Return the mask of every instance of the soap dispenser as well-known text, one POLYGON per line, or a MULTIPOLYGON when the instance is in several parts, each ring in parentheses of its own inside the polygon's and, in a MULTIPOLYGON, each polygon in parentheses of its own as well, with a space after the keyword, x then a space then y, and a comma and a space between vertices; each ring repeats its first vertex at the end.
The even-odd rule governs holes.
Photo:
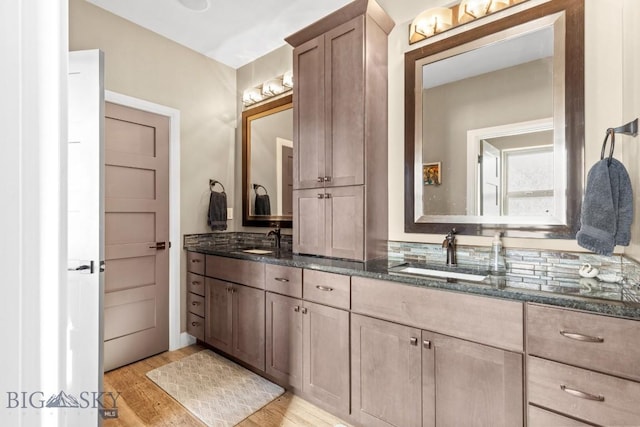
POLYGON ((506 274, 506 264, 505 259, 503 253, 503 247, 501 239, 501 233, 497 232, 494 236, 494 241, 493 239, 492 246, 490 264, 490 272, 495 275, 502 275, 506 274))

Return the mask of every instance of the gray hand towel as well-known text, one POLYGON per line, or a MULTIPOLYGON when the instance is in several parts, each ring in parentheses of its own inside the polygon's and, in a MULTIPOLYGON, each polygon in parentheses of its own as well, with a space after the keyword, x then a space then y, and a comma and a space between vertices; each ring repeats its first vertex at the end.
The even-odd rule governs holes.
POLYGON ((262 195, 255 195, 255 214, 258 215, 267 215, 267 216, 271 215, 270 201, 269 195, 266 194, 262 195))
POLYGON ((207 223, 213 231, 223 231, 227 229, 227 198, 225 192, 219 192, 211 191, 210 197, 207 223))
POLYGON ((633 204, 631 183, 627 172, 623 164, 613 157, 609 166, 608 159, 601 160, 594 165, 588 173, 587 182, 581 213, 581 227, 576 237, 579 245, 598 254, 605 255, 612 255, 615 244, 626 246, 630 243, 630 229, 633 216, 633 204))

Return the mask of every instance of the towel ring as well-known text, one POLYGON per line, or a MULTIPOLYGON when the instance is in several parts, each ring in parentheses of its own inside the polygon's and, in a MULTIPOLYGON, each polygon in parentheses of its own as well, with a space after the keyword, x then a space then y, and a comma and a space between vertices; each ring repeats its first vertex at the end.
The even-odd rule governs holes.
POLYGON ((267 189, 263 186, 259 184, 253 184, 253 188, 257 196, 258 194, 258 189, 261 188, 263 189, 265 193, 264 195, 268 195, 268 193, 267 189))
POLYGON ((601 151, 601 160, 603 160, 604 159, 605 151, 607 143, 609 136, 611 136, 611 141, 609 153, 608 161, 607 165, 610 166, 615 147, 615 132, 614 128, 608 128, 606 132, 606 135, 604 140, 603 143, 601 151))
POLYGON ((225 188, 222 183, 216 180, 210 179, 209 182, 210 191, 212 192, 215 190, 213 189, 217 183, 222 188, 222 193, 226 193, 226 192, 225 188))

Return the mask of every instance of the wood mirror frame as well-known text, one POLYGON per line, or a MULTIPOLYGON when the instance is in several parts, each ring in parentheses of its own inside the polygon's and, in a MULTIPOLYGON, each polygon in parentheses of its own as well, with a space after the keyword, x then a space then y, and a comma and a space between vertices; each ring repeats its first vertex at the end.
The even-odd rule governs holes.
POLYGON ((469 235, 492 236, 500 229, 508 237, 573 239, 578 230, 583 187, 584 149, 584 0, 554 0, 424 46, 405 53, 405 177, 405 233, 418 233, 443 234, 455 227, 459 234, 469 235), (566 225, 529 225, 438 222, 416 222, 414 217, 416 188, 415 175, 416 112, 415 101, 416 62, 424 58, 472 41, 542 17, 565 11, 565 144, 567 151, 567 192, 566 225))
POLYGON ((250 204, 249 198, 251 193, 249 187, 251 150, 250 131, 249 127, 253 119, 257 117, 262 117, 279 111, 283 111, 293 106, 292 101, 292 95, 288 95, 265 103, 261 105, 247 109, 242 114, 242 216, 243 214, 242 222, 243 226, 262 227, 271 227, 278 226, 281 228, 292 228, 292 216, 263 216, 251 215, 250 204))

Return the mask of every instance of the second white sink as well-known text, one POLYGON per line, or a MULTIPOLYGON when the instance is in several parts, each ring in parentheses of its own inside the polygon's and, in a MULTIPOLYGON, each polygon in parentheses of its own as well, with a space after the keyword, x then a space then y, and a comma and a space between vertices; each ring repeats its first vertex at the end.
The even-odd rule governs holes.
POLYGON ((434 277, 457 279, 478 282, 483 281, 487 277, 486 275, 456 272, 438 270, 414 267, 403 267, 403 268, 396 270, 396 272, 403 273, 434 277))

